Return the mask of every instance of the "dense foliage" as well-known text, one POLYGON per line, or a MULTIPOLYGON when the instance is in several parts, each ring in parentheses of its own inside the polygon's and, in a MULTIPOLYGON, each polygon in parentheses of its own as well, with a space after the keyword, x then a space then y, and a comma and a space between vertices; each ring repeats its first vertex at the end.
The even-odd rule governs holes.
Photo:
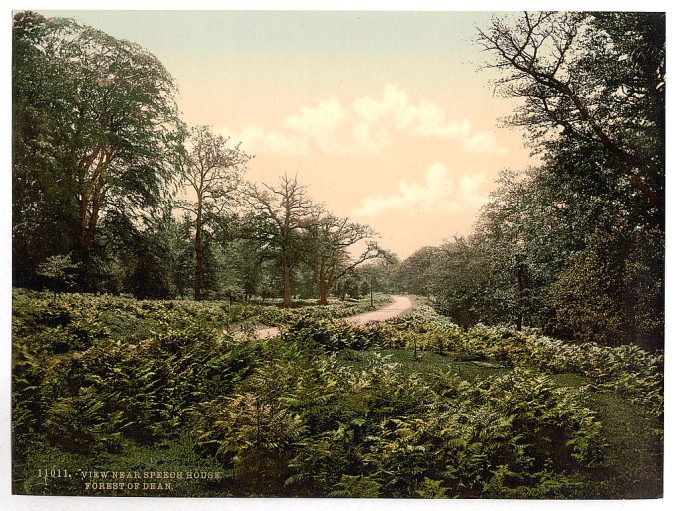
POLYGON ((497 188, 481 212, 473 234, 435 247, 425 247, 402 263, 400 279, 408 291, 434 296, 438 309, 465 327, 479 322, 543 328, 546 333, 568 339, 613 345, 631 343, 656 349, 663 345, 664 297, 664 243, 665 15, 661 13, 573 13, 541 12, 496 17, 489 28, 480 28, 479 42, 489 55, 488 66, 500 73, 495 84, 497 92, 518 99, 516 110, 506 123, 523 128, 540 164, 521 173, 504 172, 498 180, 497 188))
POLYGON ((67 19, 47 18, 32 12, 22 12, 15 15, 13 27, 13 246, 15 258, 15 278, 22 282, 36 282, 35 268, 48 257, 71 252, 83 263, 81 283, 84 287, 95 255, 93 245, 102 218, 111 211, 133 221, 140 217, 140 212, 159 205, 171 178, 164 156, 171 150, 178 120, 173 79, 156 57, 137 45, 67 19))
POLYGON ((252 156, 241 150, 239 142, 225 139, 207 126, 184 126, 175 103, 176 87, 172 77, 154 55, 134 43, 121 40, 70 19, 50 18, 29 11, 16 13, 13 22, 13 241, 13 285, 40 290, 130 293, 139 298, 183 299, 191 288, 195 299, 240 298, 283 296, 287 307, 296 299, 317 296, 322 304, 328 303, 329 294, 359 296, 356 265, 382 256, 371 228, 334 215, 307 196, 304 185, 284 175, 281 188, 245 183, 243 175, 252 156), (354 260, 349 249, 363 240, 367 245, 362 256, 354 260), (276 208, 274 197, 287 197, 276 208))
MULTIPOLYGON (((33 471, 37 461, 51 460, 74 471, 84 465, 104 468, 115 462, 117 469, 152 470, 167 466, 219 470, 225 475, 218 481, 177 484, 167 495, 258 495, 374 497, 620 497, 627 467, 615 467, 605 430, 614 418, 596 411, 599 394, 610 399, 632 398, 653 424, 662 412, 659 373, 661 359, 638 348, 610 348, 567 344, 547 338, 482 327, 464 331, 425 306, 387 324, 353 327, 332 318, 348 312, 341 307, 286 309, 281 322, 290 325, 279 338, 260 343, 222 327, 252 315, 253 306, 148 301, 76 295, 41 295, 17 292, 14 297, 13 424, 15 459, 15 492, 83 494, 82 482, 62 479, 39 479, 33 471), (442 370, 432 371, 421 359, 428 352, 445 354, 442 370), (553 374, 568 372, 586 377, 580 384, 563 385, 553 374), (480 369, 473 377, 457 373, 454 363, 480 369), (623 483, 606 482, 614 469, 623 472, 623 483), (384 349, 405 358, 395 363, 384 349), (419 354, 412 360, 410 344, 416 344, 419 354), (475 366, 471 359, 493 367, 475 366)), ((625 490, 631 495, 648 495, 659 490, 636 483, 625 490)))

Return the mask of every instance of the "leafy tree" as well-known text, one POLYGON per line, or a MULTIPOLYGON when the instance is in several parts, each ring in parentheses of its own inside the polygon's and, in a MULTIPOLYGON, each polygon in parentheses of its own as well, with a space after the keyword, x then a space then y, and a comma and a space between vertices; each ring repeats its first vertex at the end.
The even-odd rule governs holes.
POLYGON ((192 243, 187 219, 178 221, 173 218, 171 204, 167 204, 162 214, 146 219, 142 229, 134 231, 132 242, 127 248, 129 261, 126 288, 139 298, 151 299, 183 297, 192 278, 191 265, 193 258, 192 243))
POLYGON ((436 262, 440 252, 440 247, 435 247, 427 246, 421 248, 403 261, 400 265, 397 274, 398 279, 407 291, 411 293, 425 296, 429 296, 432 290, 431 285, 435 277, 433 273, 436 262))
POLYGON ((335 294, 343 300, 348 296, 353 299, 359 299, 362 294, 367 294, 369 292, 368 288, 365 293, 363 293, 361 287, 362 282, 358 273, 356 270, 350 272, 340 281, 335 284, 335 294))
POLYGON ((565 336, 608 342, 629 339, 646 343, 659 338, 663 315, 663 247, 665 38, 663 37, 664 15, 637 13, 557 13, 549 12, 494 18, 490 28, 479 32, 480 43, 492 55, 489 66, 503 73, 496 86, 503 94, 523 100, 507 123, 524 127, 542 163, 521 175, 503 174, 470 239, 456 242, 439 257, 433 287, 439 306, 460 321, 513 321, 519 330, 525 322, 565 336))
POLYGON ((78 250, 79 223, 76 196, 64 191, 65 172, 55 163, 52 144, 52 135, 56 131, 54 110, 58 104, 53 98, 58 90, 59 69, 54 61, 47 59, 40 47, 51 31, 47 20, 35 13, 28 12, 15 14, 12 37, 12 122, 12 229, 13 273, 14 285, 42 286, 41 279, 36 279, 36 267, 51 255, 62 254, 78 250))
POLYGON ((363 282, 362 291, 366 291, 366 293, 381 292, 402 292, 397 276, 400 262, 398 256, 393 252, 388 250, 384 250, 379 258, 370 261, 356 268, 356 273, 359 279, 363 282))
POLYGON ((664 319, 663 312, 663 267, 654 264, 663 257, 661 232, 644 233, 640 230, 630 229, 623 220, 605 230, 601 229, 592 234, 588 248, 574 257, 572 263, 547 291, 555 310, 555 317, 550 329, 564 336, 612 345, 628 343, 636 343, 652 349, 662 348, 664 319))
POLYGON ((195 219, 195 261, 194 294, 195 300, 201 300, 203 271, 203 231, 207 222, 222 215, 231 202, 233 205, 233 194, 238 188, 240 176, 251 157, 240 149, 240 143, 231 148, 222 136, 212 133, 206 125, 189 129, 176 159, 176 167, 181 185, 187 186, 195 197, 195 202, 182 201, 180 206, 191 213, 195 219))
POLYGON ((514 21, 495 18, 487 31, 479 31, 479 41, 493 56, 489 66, 504 72, 504 77, 498 82, 502 91, 509 96, 524 99, 523 105, 509 121, 513 124, 527 127, 533 138, 541 145, 547 142, 545 136, 555 131, 576 141, 594 141, 604 149, 607 165, 616 170, 632 194, 641 196, 659 224, 663 219, 664 203, 663 184, 664 168, 663 137, 664 131, 665 61, 665 17, 663 13, 570 13, 541 12, 524 14, 514 21))
POLYGON ((484 248, 478 252, 484 255, 484 264, 496 274, 495 285, 497 294, 504 297, 503 323, 512 321, 519 331, 527 320, 533 326, 540 326, 546 322, 548 317, 546 289, 566 266, 571 255, 584 247, 581 234, 589 231, 580 231, 567 204, 561 202, 543 185, 542 174, 538 169, 529 169, 524 175, 504 171, 497 182, 498 188, 492 193, 477 222, 473 243, 484 248))
POLYGON ((193 288, 193 284, 195 265, 194 259, 195 253, 192 235, 192 221, 188 214, 185 214, 180 221, 174 220, 168 224, 168 234, 170 238, 170 249, 173 256, 172 277, 174 288, 179 297, 184 299, 187 292, 193 288))
POLYGON ((47 226, 42 227, 50 238, 65 235, 82 260, 87 261, 101 217, 108 210, 124 211, 129 216, 137 215, 140 209, 158 204, 172 171, 166 164, 177 120, 177 110, 174 100, 175 86, 171 77, 156 57, 136 44, 117 39, 102 32, 69 19, 47 18, 32 12, 22 12, 15 15, 13 29, 14 56, 13 63, 15 143, 14 172, 14 232, 21 251, 25 228, 51 212, 50 202, 54 199, 63 209, 59 215, 65 224, 49 234, 47 226))
POLYGON ((254 238, 259 243, 267 257, 275 259, 281 267, 283 290, 283 302, 285 307, 292 306, 292 270, 303 260, 304 254, 305 231, 319 219, 320 207, 307 197, 305 187, 299 184, 297 178, 284 175, 280 180, 279 184, 276 188, 265 184, 258 186, 252 183, 248 186, 246 199, 253 209, 260 228, 253 232, 254 238))
POLYGON ((59 289, 69 289, 73 287, 75 283, 73 272, 78 269, 79 263, 72 262, 71 254, 61 254, 48 257, 45 262, 39 265, 37 270, 37 274, 48 279, 55 292, 59 289))
POLYGON ((318 287, 320 305, 328 305, 328 293, 333 286, 359 266, 367 261, 381 257, 384 253, 375 240, 371 239, 375 234, 369 226, 350 222, 348 218, 339 218, 331 214, 326 214, 310 226, 309 233, 310 240, 309 259, 314 269, 314 274, 318 287), (353 258, 349 248, 366 239, 365 249, 357 256, 353 258))
POLYGON ((493 258, 489 245, 477 242, 477 240, 460 237, 452 240, 441 246, 431 272, 432 279, 427 284, 433 295, 437 309, 451 318, 458 324, 464 327, 469 327, 481 321, 492 323, 507 323, 513 309, 513 292, 508 296, 509 285, 503 273, 499 274, 492 264, 493 258))

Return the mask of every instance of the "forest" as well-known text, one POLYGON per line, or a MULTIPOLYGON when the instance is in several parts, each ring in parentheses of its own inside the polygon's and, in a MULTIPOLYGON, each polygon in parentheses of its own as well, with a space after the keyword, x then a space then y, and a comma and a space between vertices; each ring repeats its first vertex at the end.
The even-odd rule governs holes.
POLYGON ((134 489, 136 471, 219 473, 216 479, 163 479, 165 496, 283 496, 465 498, 654 498, 662 496, 665 207, 665 14, 659 13, 593 12, 536 12, 494 17, 471 44, 480 45, 497 76, 493 91, 518 105, 502 126, 521 130, 537 164, 521 171, 503 170, 469 234, 424 247, 400 261, 371 226, 331 212, 293 172, 282 172, 276 184, 252 182, 247 171, 255 156, 208 126, 186 124, 177 105, 177 84, 160 61, 145 48, 72 20, 25 11, 14 14, 12 30, 12 437, 14 493, 64 495, 158 495, 134 489), (363 325, 345 319, 390 306, 393 295, 407 295, 413 306, 399 317, 363 325), (85 469, 130 473, 113 488, 95 485, 85 469), (276 326, 275 336, 260 340, 257 330, 276 326))

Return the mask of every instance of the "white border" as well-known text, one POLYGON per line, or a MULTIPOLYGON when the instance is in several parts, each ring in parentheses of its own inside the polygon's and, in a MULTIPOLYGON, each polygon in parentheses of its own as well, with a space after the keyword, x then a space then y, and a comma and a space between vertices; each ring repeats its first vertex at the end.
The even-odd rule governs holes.
POLYGON ((335 510, 350 507, 357 510, 391 510, 396 506, 403 510, 448 509, 494 510, 500 508, 512 510, 557 509, 596 509, 625 511, 629 509, 676 509, 680 501, 677 458, 678 454, 677 411, 678 379, 676 370, 678 337, 676 294, 679 270, 675 266, 678 254, 676 221, 680 216, 672 198, 677 191, 677 150, 670 141, 677 140, 677 40, 675 35, 680 33, 675 17, 678 10, 671 2, 622 0, 615 2, 593 1, 506 1, 477 0, 473 4, 425 0, 394 0, 390 1, 360 0, 283 0, 236 0, 225 2, 202 0, 172 4, 166 1, 130 0, 107 1, 101 0, 40 1, 30 2, 21 0, 13 2, 12 9, 135 10, 376 10, 421 11, 458 10, 468 11, 517 10, 524 9, 654 11, 667 11, 668 74, 667 117, 667 223, 668 233, 666 273, 667 290, 666 381, 666 427, 664 498, 650 501, 499 501, 492 500, 460 501, 288 499, 217 499, 90 497, 31 497, 10 495, 10 382, 11 278, 11 59, 11 10, 5 10, 2 22, 2 51, 0 55, 5 73, 0 93, 0 127, 4 150, 0 152, 3 171, 0 175, 0 238, 3 244, 0 253, 0 375, 0 508, 15 510, 136 510, 163 510, 228 509, 249 510, 276 509, 282 511, 305 509, 335 510))

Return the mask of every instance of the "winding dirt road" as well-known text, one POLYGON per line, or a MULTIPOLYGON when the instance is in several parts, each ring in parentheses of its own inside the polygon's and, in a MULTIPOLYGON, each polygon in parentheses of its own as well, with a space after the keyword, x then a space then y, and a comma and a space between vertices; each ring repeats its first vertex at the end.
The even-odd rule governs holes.
MULTIPOLYGON (((407 311, 412 307, 412 303, 409 298, 404 296, 392 295, 391 297, 393 301, 381 309, 343 318, 347 322, 356 325, 364 325, 371 322, 380 321, 384 321, 395 317, 407 311)), ((265 327, 256 329, 252 335, 257 339, 266 339, 276 337, 280 332, 279 327, 265 327)))
POLYGON ((345 318, 345 321, 352 324, 359 325, 364 325, 370 322, 379 321, 384 321, 395 317, 403 313, 411 308, 412 304, 409 298, 404 296, 392 295, 391 297, 393 301, 389 304, 382 308, 377 310, 368 312, 345 318))

